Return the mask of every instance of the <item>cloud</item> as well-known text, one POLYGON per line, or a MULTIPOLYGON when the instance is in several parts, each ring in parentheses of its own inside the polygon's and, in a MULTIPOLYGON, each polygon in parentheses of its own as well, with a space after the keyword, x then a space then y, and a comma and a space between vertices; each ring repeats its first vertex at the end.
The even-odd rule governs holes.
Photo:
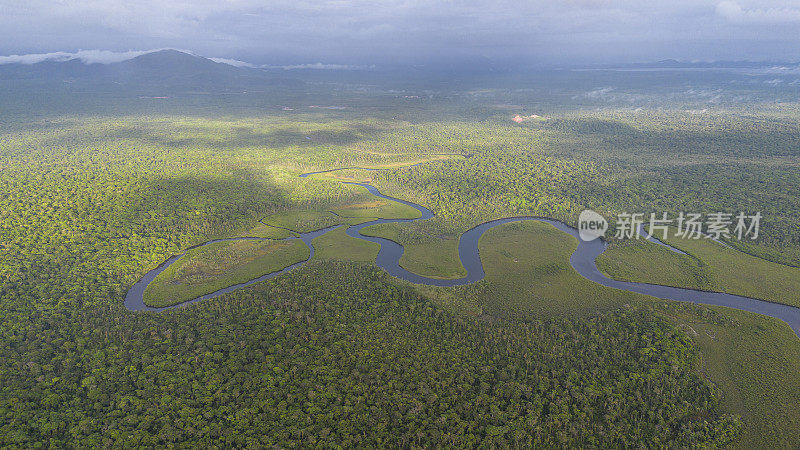
POLYGON ((224 58, 218 58, 212 57, 207 59, 209 59, 215 62, 230 65, 236 67, 241 67, 256 68, 260 66, 258 66, 247 62, 234 59, 224 58))
POLYGON ((730 0, 725 0, 718 3, 716 9, 716 13, 720 16, 732 22, 739 23, 754 23, 758 24, 781 23, 796 23, 800 22, 800 9, 792 8, 775 7, 766 9, 756 8, 743 8, 738 2, 730 0))
POLYGON ((107 64, 119 62, 131 59, 141 55, 159 50, 159 48, 154 50, 116 52, 104 50, 81 50, 73 53, 63 52, 0 56, 0 64, 10 64, 17 63, 30 65, 46 61, 51 61, 62 62, 77 59, 86 64, 107 64))
MULTIPOLYGON (((449 60, 478 61, 482 58, 513 64, 548 62, 616 62, 667 59, 795 59, 800 57, 796 30, 786 29, 800 22, 798 0, 569 0, 543 1, 495 0, 175 0, 27 0, 23 2, 0 0, 0 54, 67 52, 82 48, 121 50, 133 48, 190 48, 198 54, 218 56, 221 62, 234 65, 306 66, 307 61, 334 61, 339 67, 399 64, 447 64, 449 60)), ((57 54, 48 58, 70 57, 57 54)))
POLYGON ((605 99, 609 98, 610 93, 616 89, 613 87, 603 87, 585 93, 586 97, 594 99, 605 99))

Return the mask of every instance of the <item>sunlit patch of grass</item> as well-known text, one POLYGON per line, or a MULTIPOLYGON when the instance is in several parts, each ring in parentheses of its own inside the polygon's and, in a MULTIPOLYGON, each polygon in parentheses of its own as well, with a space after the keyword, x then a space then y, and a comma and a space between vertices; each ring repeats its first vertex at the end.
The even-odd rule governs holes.
POLYGON ((450 279, 466 276, 466 271, 461 263, 458 252, 458 239, 428 236, 415 235, 412 241, 407 239, 409 231, 409 224, 389 223, 369 226, 363 229, 362 234, 370 236, 384 237, 404 245, 404 253, 399 262, 402 267, 412 272, 426 277, 450 279))
POLYGON ((375 243, 347 236, 345 227, 340 227, 316 238, 312 241, 315 251, 314 259, 327 260, 343 260, 370 263, 374 263, 379 250, 379 245, 375 243))
POLYGON ((688 256, 679 255, 653 243, 644 242, 617 246, 608 250, 598 258, 598 267, 611 277, 630 281, 652 283, 717 291, 746 296, 800 307, 800 269, 765 260, 722 245, 709 239, 692 239, 678 238, 671 235, 665 241, 688 254, 688 256))
POLYGON ((328 211, 322 210, 291 210, 273 214, 263 219, 263 222, 271 226, 284 228, 301 233, 308 232, 324 228, 341 223, 341 220, 328 211))
POLYGON ((377 199, 354 203, 346 204, 331 210, 339 216, 350 218, 372 218, 395 219, 408 219, 419 218, 422 214, 416 209, 401 203, 379 198, 377 199))
POLYGON ((257 237, 273 239, 284 239, 298 235, 290 230, 260 223, 259 222, 256 226, 245 231, 235 233, 239 236, 250 237, 257 237))
POLYGON ((597 267, 610 278, 627 281, 641 282, 705 290, 713 290, 715 285, 712 271, 706 263, 692 256, 676 253, 663 246, 644 240, 629 240, 620 242, 609 248, 596 259, 597 267))
POLYGON ((277 241, 269 240, 244 240, 238 241, 219 242, 190 250, 180 259, 155 278, 145 291, 144 298, 146 304, 152 306, 168 306, 184 302, 229 286, 245 282, 266 274, 277 271, 308 258, 310 253, 308 247, 300 240, 277 241))

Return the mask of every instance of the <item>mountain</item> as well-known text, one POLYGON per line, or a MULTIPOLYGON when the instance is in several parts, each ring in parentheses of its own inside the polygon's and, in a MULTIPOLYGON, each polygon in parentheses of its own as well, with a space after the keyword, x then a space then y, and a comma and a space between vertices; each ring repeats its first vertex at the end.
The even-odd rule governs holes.
POLYGON ((227 64, 217 63, 206 58, 189 54, 175 50, 162 50, 155 52, 144 54, 129 60, 107 65, 103 68, 107 75, 124 82, 141 81, 159 81, 169 83, 173 81, 184 83, 190 83, 199 81, 208 82, 229 82, 241 78, 252 78, 261 75, 258 71, 246 68, 235 67, 227 64))
POLYGON ((34 64, 8 64, 0 65, 0 82, 19 82, 25 84, 48 85, 65 83, 82 87, 90 86, 94 89, 106 87, 120 86, 127 89, 146 88, 167 88, 173 90, 237 90, 278 84, 286 86, 303 85, 302 81, 283 78, 274 73, 263 70, 218 63, 206 58, 175 50, 161 50, 144 54, 125 61, 108 64, 87 64, 77 59, 65 61, 45 61, 34 64))

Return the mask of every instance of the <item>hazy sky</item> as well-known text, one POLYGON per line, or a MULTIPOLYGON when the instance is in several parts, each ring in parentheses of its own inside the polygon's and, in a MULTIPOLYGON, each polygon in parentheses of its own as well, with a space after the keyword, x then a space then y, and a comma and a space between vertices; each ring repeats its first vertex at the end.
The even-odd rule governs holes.
POLYGON ((556 64, 649 61, 669 58, 715 60, 721 59, 800 60, 800 0, 465 0, 317 0, 126 0, 0 0, 0 55, 86 50, 128 51, 170 47, 189 50, 204 56, 240 59, 260 64, 301 64, 310 63, 376 65, 396 63, 421 64, 433 61, 488 60, 503 64, 556 64))

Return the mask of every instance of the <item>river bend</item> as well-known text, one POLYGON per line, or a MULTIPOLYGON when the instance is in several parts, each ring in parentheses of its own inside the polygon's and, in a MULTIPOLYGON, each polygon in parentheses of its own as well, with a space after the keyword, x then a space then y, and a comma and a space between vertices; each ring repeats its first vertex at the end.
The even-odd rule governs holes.
MULTIPOLYGON (((393 276, 417 284, 441 286, 454 286, 471 284, 483 279, 485 275, 478 248, 479 239, 487 230, 503 224, 522 221, 537 221, 549 224, 577 239, 578 245, 570 258, 570 265, 584 278, 607 287, 651 296, 664 299, 727 307, 774 317, 787 323, 800 338, 800 308, 732 294, 615 280, 607 277, 598 270, 595 259, 606 250, 607 244, 599 239, 588 242, 581 240, 575 228, 550 218, 527 216, 503 218, 483 223, 463 233, 459 240, 459 257, 468 275, 458 279, 441 279, 424 277, 402 268, 399 262, 405 250, 402 245, 389 239, 364 235, 360 232, 367 226, 386 223, 401 223, 430 219, 435 215, 428 209, 415 203, 387 196, 379 192, 376 187, 366 183, 343 182, 363 187, 376 196, 415 208, 422 214, 418 219, 378 219, 347 227, 346 234, 352 237, 380 244, 380 249, 375 261, 377 265, 393 276)), ((130 289, 126 296, 124 304, 130 310, 161 311, 216 297, 277 276, 303 265, 314 256, 313 239, 339 226, 333 226, 287 239, 301 239, 310 249, 309 259, 291 265, 283 269, 240 284, 234 285, 177 305, 161 308, 150 307, 144 304, 143 295, 147 286, 159 274, 186 254, 174 256, 149 272, 130 289)), ((222 241, 256 239, 260 238, 244 237, 208 241, 192 248, 203 246, 222 241)), ((305 173, 301 177, 328 171, 305 173)), ((655 239, 651 240, 657 244, 666 245, 655 239)), ((679 250, 669 247, 674 251, 684 253, 679 250)))

